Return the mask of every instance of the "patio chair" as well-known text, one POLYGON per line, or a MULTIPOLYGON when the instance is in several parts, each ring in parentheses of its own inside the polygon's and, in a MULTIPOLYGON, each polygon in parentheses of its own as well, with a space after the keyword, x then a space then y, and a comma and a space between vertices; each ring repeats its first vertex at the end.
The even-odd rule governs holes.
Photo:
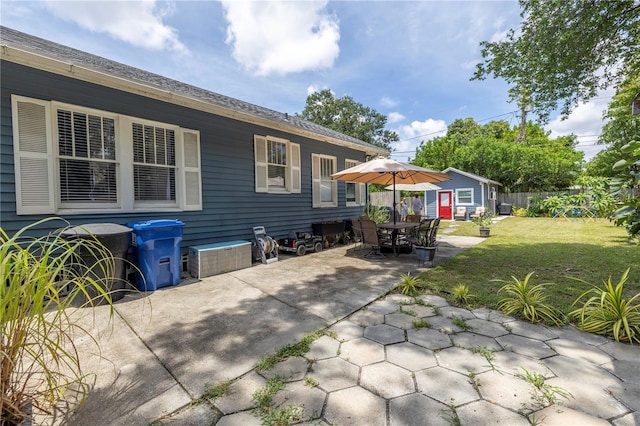
POLYGON ((439 218, 435 218, 437 219, 434 219, 428 234, 427 241, 428 246, 431 247, 436 247, 436 251, 438 246, 437 239, 437 234, 439 227, 439 226, 441 219, 439 218))
POLYGON ((469 216, 470 219, 476 218, 482 216, 484 216, 486 211, 485 207, 476 207, 473 213, 472 212, 469 216))
POLYGON ((415 215, 408 215, 406 221, 409 222, 421 222, 421 215, 417 214, 413 214, 415 215))
POLYGON ((358 246, 358 243, 361 247, 363 244, 362 230, 359 216, 355 216, 355 217, 350 218, 354 235, 354 252, 358 246))
POLYGON ((428 241, 428 235, 430 231, 434 218, 431 219, 423 219, 420 223, 419 227, 413 229, 414 232, 406 239, 415 245, 419 245, 419 241, 428 241))
POLYGON ((457 207, 456 210, 454 217, 454 220, 466 220, 466 207, 457 207))
POLYGON ((382 259, 386 256, 380 252, 380 248, 382 245, 383 240, 377 231, 377 227, 374 221, 367 218, 363 218, 361 217, 359 222, 360 222, 362 234, 362 241, 363 245, 370 245, 370 251, 364 255, 365 258, 374 259, 382 259))

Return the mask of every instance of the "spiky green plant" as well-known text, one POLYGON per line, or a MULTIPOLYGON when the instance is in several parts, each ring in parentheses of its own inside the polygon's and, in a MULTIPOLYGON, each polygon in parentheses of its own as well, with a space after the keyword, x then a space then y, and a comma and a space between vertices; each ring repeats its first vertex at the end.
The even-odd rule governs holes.
POLYGON ((544 293, 544 287, 552 283, 546 283, 533 285, 529 285, 529 281, 534 272, 529 272, 523 281, 513 276, 511 282, 500 280, 492 280, 495 281, 508 283, 499 289, 499 293, 506 293, 508 296, 502 299, 498 302, 498 309, 507 315, 515 315, 520 316, 533 323, 544 321, 559 325, 563 323, 561 312, 552 306, 546 303, 546 297, 544 293))
POLYGON ((611 276, 604 284, 604 289, 596 286, 580 295, 573 304, 574 306, 587 296, 592 295, 583 304, 581 308, 576 309, 569 314, 577 320, 579 328, 585 331, 605 335, 612 335, 616 341, 620 341, 640 343, 640 292, 627 299, 624 294, 624 285, 628 278, 630 269, 626 269, 617 285, 612 283, 611 276))
POLYGON ((83 296, 89 305, 93 305, 92 294, 102 298, 101 303, 111 304, 111 299, 106 289, 105 281, 113 278, 115 261, 110 251, 95 238, 66 240, 59 231, 37 238, 28 235, 38 233, 36 228, 46 222, 62 220, 58 218, 47 218, 27 226, 11 237, 0 227, 0 362, 1 366, 0 381, 2 396, 0 403, 2 424, 20 424, 27 415, 29 403, 35 409, 47 412, 71 385, 78 385, 81 401, 87 392, 83 384, 85 376, 81 368, 77 349, 72 338, 73 331, 83 330, 74 320, 68 310, 78 296, 83 296), (81 253, 90 253, 97 259, 95 264, 82 267, 81 253), (64 295, 63 289, 70 289, 68 295, 64 295))
POLYGON ((403 295, 413 296, 417 294, 418 290, 418 276, 412 276, 410 272, 406 272, 408 273, 401 275, 401 280, 397 287, 403 295))
POLYGON ((459 304, 468 304, 474 296, 471 294, 468 286, 464 284, 460 284, 452 289, 452 294, 455 302, 459 304))

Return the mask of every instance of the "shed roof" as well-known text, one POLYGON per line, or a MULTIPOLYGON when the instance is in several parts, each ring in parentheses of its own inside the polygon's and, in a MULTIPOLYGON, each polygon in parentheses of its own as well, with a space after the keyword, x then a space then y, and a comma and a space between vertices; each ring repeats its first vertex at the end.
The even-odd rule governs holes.
POLYGON ((490 184, 502 186, 502 184, 496 181, 471 173, 460 170, 453 167, 449 167, 442 171, 442 173, 447 173, 450 171, 457 173, 486 184, 490 184))
POLYGON ((210 112, 216 114, 308 137, 329 143, 346 146, 361 150, 371 155, 389 155, 387 150, 303 119, 213 92, 95 55, 21 32, 4 26, 0 26, 1 52, 2 59, 52 72, 153 98, 210 112))

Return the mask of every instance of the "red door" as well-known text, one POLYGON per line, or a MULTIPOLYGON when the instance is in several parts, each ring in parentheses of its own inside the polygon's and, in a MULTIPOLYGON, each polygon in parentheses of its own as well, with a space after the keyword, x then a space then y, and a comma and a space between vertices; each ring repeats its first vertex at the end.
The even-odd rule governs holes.
POLYGON ((452 215, 452 191, 439 191, 438 194, 438 217, 439 217, 445 220, 452 220, 453 216, 452 215))

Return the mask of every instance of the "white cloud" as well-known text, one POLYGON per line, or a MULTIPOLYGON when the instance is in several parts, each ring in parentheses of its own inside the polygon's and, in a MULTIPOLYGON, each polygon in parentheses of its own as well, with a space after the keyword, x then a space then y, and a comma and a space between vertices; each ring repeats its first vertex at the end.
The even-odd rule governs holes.
POLYGON ((544 127, 551 132, 550 137, 552 138, 569 135, 573 134, 577 136, 579 145, 576 148, 585 152, 585 159, 588 160, 605 147, 604 145, 597 145, 596 142, 606 121, 603 117, 603 113, 606 109, 615 90, 611 89, 606 92, 601 93, 595 98, 587 103, 583 103, 575 108, 566 120, 561 120, 559 116, 544 127))
POLYGON ((166 8, 158 7, 156 1, 144 1, 117 1, 113 2, 99 1, 46 1, 46 6, 52 13, 61 19, 74 22, 82 28, 95 32, 106 33, 116 39, 121 40, 136 46, 156 50, 166 49, 183 53, 188 53, 188 49, 179 41, 177 30, 163 23, 163 19, 173 13, 173 2, 164 3, 166 8))
POLYGON ((224 0, 222 4, 225 12, 225 17, 229 24, 227 30, 227 43, 232 46, 233 58, 256 75, 264 76, 274 74, 283 74, 328 68, 332 67, 339 54, 340 31, 337 17, 325 11, 327 2, 289 2, 285 1, 251 2, 224 0))
POLYGON ((396 106, 397 104, 398 103, 394 100, 386 96, 383 96, 380 101, 380 104, 381 106, 391 108, 396 106))
POLYGON ((388 123, 391 124, 397 123, 403 121, 405 118, 405 116, 400 113, 396 112, 390 112, 388 116, 388 123))
POLYGON ((438 136, 443 136, 446 132, 447 126, 444 120, 428 119, 424 121, 414 121, 408 125, 401 126, 395 131, 398 133, 400 141, 392 147, 396 150, 392 154, 393 158, 403 161, 407 159, 415 157, 415 151, 422 141, 430 140, 438 136))

